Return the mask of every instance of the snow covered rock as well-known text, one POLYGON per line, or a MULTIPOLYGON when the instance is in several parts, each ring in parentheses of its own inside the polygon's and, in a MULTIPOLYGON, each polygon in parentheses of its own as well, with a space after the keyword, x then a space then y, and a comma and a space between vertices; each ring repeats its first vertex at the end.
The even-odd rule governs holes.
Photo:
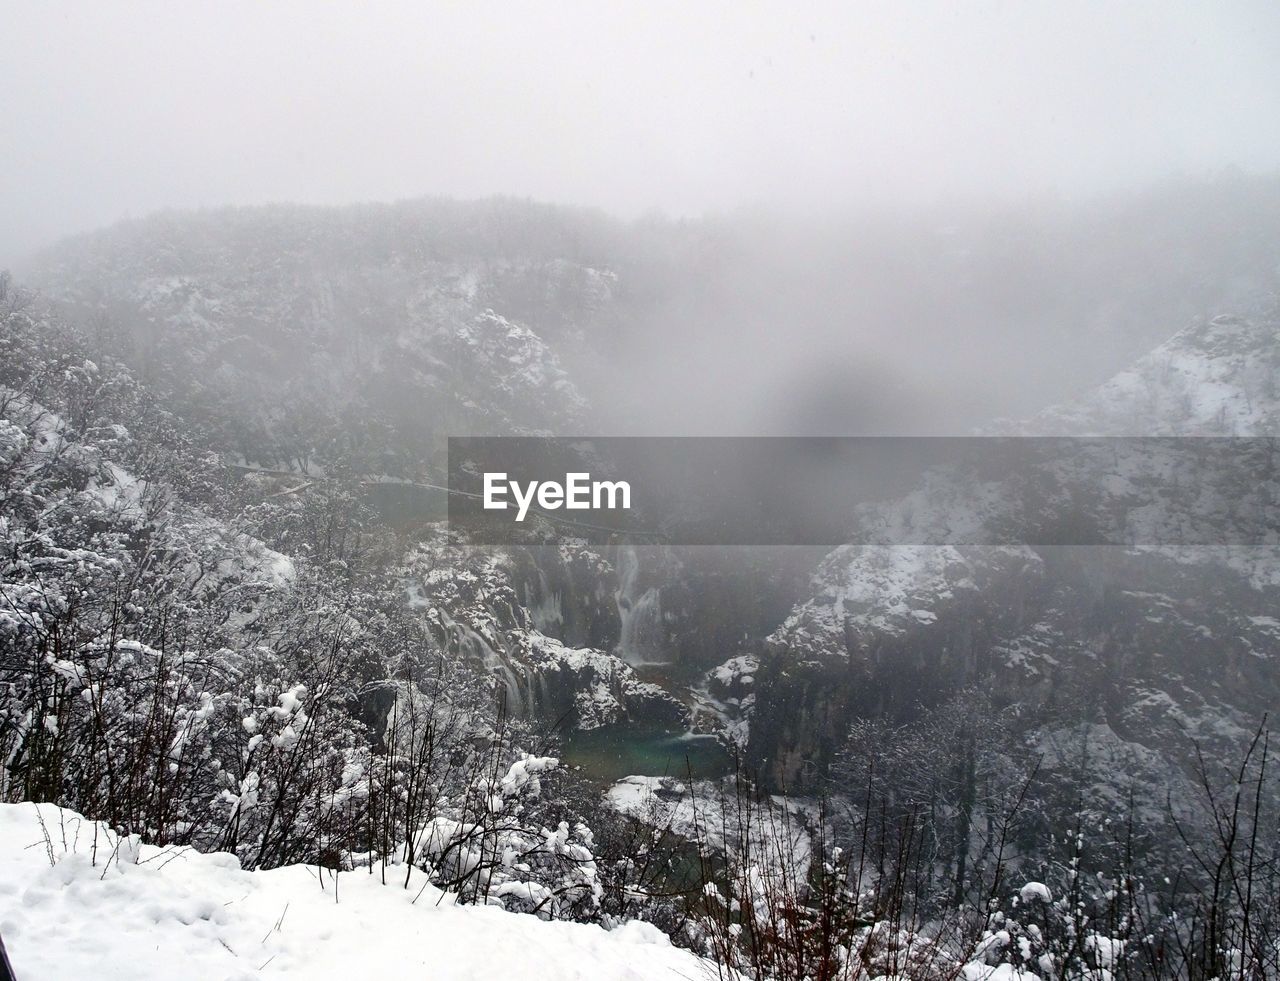
POLYGON ((1280 404, 1276 397, 1280 387, 1280 311, 1262 309, 1248 316, 1220 315, 1187 327, 1082 398, 1044 410, 1017 429, 1031 434, 1104 435, 1269 435, 1280 433, 1280 404))

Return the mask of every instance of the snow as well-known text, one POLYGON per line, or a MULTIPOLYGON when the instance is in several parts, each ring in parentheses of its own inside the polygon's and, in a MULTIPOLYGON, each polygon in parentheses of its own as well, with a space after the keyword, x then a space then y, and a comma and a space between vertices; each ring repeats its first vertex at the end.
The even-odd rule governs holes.
POLYGON ((795 608, 770 642, 785 646, 801 659, 811 655, 823 658, 828 651, 847 652, 850 627, 859 633, 903 636, 935 628, 953 610, 962 608, 993 585, 1013 576, 1025 583, 1041 575, 1042 559, 1026 546, 880 545, 845 545, 829 554, 813 578, 814 598, 795 608))
POLYGON ((1273 355, 1276 338, 1275 322, 1263 316, 1256 321, 1232 316, 1221 316, 1186 328, 1081 399, 1045 410, 1033 418, 1025 431, 1041 433, 1132 435, 1259 435, 1275 433, 1280 425, 1274 399, 1267 394, 1275 391, 1278 365, 1273 355))
POLYGON ((502 779, 500 785, 504 795, 513 796, 528 788, 536 794, 539 784, 537 774, 542 773, 554 768, 558 765, 558 759, 551 757, 537 757, 525 754, 522 758, 512 763, 507 773, 502 779))
POLYGON ((759 659, 756 655, 746 654, 732 657, 720 665, 712 669, 710 674, 718 683, 727 689, 739 685, 748 686, 754 684, 754 676, 759 670, 759 659))
POLYGON ((1039 981, 1039 976, 1035 974, 1006 963, 993 966, 987 966, 978 962, 972 962, 964 966, 961 977, 966 981, 1039 981))
POLYGON ((574 687, 575 728, 586 731, 616 724, 627 716, 630 710, 641 709, 646 702, 675 700, 661 686, 640 680, 636 674, 634 666, 616 655, 592 648, 573 648, 532 628, 523 632, 528 645, 527 660, 542 674, 568 673, 573 677, 568 683, 574 687))
POLYGON ((363 870, 338 874, 312 867, 292 866, 264 872, 245 872, 231 854, 201 854, 179 847, 157 848, 115 836, 103 826, 54 805, 0 804, 0 927, 18 978, 156 981, 182 976, 213 981, 296 976, 316 980, 415 976, 466 981, 504 977, 641 981, 709 976, 714 967, 675 947, 652 925, 630 922, 610 932, 593 925, 544 920, 494 907, 463 906, 419 879, 403 889, 403 870, 385 886, 378 874, 363 870))
POLYGON ((1020 891, 1020 901, 1025 904, 1038 901, 1047 904, 1052 901, 1051 892, 1047 886, 1040 882, 1031 881, 1023 885, 1020 891))
MULTIPOLYGON (((740 815, 732 807, 731 777, 722 782, 707 780, 688 782, 669 777, 630 775, 612 784, 605 792, 605 804, 617 812, 683 837, 704 842, 714 850, 736 852, 740 844, 738 837, 740 815)), ((802 881, 807 876, 814 846, 806 826, 814 819, 813 801, 772 794, 758 814, 753 815, 753 859, 764 866, 766 873, 785 871, 802 881)))
POLYGON ((126 517, 138 518, 142 517, 144 508, 143 503, 147 490, 147 484, 110 461, 103 461, 100 477, 91 479, 85 489, 85 494, 97 500, 106 510, 116 512, 122 519, 126 517))

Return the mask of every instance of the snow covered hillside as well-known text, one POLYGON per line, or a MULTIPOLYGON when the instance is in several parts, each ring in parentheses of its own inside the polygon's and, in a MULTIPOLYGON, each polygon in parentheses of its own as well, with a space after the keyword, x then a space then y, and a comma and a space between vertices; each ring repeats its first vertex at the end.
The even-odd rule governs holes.
POLYGON ((1272 301, 1243 316, 1221 315, 1189 326, 1086 397, 1005 429, 1023 436, 1138 435, 1163 439, 1031 439, 1024 442, 1028 459, 1042 451, 1031 480, 1011 469, 967 465, 936 467, 902 498, 866 507, 857 516, 865 542, 835 549, 816 570, 809 595, 771 636, 757 676, 749 753, 792 789, 822 767, 853 770, 883 741, 914 764, 919 756, 874 731, 877 725, 929 728, 945 719, 966 739, 976 717, 987 731, 1007 725, 999 744, 952 762, 964 786, 986 765, 993 775, 1016 773, 1023 753, 1046 781, 1045 799, 1067 786, 1096 815, 1133 814, 1158 852, 1174 824, 1209 827, 1212 817, 1192 811, 1202 763, 1237 759, 1264 718, 1275 716, 1280 657, 1272 614, 1280 597, 1280 552, 1267 529, 1280 488, 1263 465, 1279 418, 1276 350, 1280 324, 1272 301), (1061 538, 1020 538, 1008 530, 1070 529, 1061 538), (1143 488, 1172 488, 1147 500, 1143 488))
POLYGON ((1044 410, 1017 430, 1030 435, 1062 434, 1149 435, 1201 436, 1206 435, 1258 436, 1275 434, 1280 425, 1275 398, 1280 387, 1280 317, 1273 298, 1257 302, 1247 316, 1223 315, 1193 323, 1082 398, 1044 410))
POLYGON ((518 216, 556 228, 574 225, 574 215, 495 204, 470 209, 425 201, 396 208, 329 210, 282 207, 211 212, 196 216, 159 216, 66 243, 46 256, 32 278, 54 304, 74 318, 105 323, 152 387, 167 387, 171 401, 185 417, 213 423, 205 437, 222 453, 266 465, 310 469, 340 445, 368 471, 416 469, 443 434, 578 429, 586 404, 561 357, 574 350, 612 302, 613 272, 564 260, 554 246, 502 232, 518 216))
POLYGON ((18 979, 166 981, 177 976, 210 981, 262 977, 306 977, 314 980, 413 977, 444 979, 614 979, 636 981, 713 976, 714 966, 672 946, 666 936, 650 924, 634 921, 608 932, 595 925, 548 921, 491 907, 458 905, 419 874, 405 882, 403 868, 386 882, 365 870, 338 874, 311 866, 292 865, 268 871, 246 872, 233 855, 139 845, 136 838, 120 839, 103 825, 56 806, 25 803, 0 805, 0 926, 18 979))

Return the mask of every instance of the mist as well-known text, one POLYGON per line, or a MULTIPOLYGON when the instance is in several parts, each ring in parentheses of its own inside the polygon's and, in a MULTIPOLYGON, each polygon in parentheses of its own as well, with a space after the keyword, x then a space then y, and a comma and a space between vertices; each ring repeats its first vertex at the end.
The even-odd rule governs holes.
POLYGON ((11 151, 0 163, 0 264, 9 265, 60 237, 163 208, 290 201, 331 204, 440 194, 466 198, 503 194, 598 207, 627 218, 653 211, 688 217, 749 207, 822 216, 844 207, 929 206, 960 199, 1009 203, 1046 193, 1069 199, 1177 176, 1206 177, 1229 167, 1263 173, 1280 165, 1280 67, 1274 57, 1280 14, 1273 4, 1112 4, 849 5, 628 4, 330 5, 270 4, 7 4, 5 57, 0 64, 0 102, 11 151))
POLYGON ((227 3, 0 1, 0 902, 0 979, 295 976, 320 981, 374 977, 640 979, 1280 979, 1280 785, 1271 740, 1280 686, 1280 3, 1070 0, 740 2, 231 0, 227 3))
MULTIPOLYGON (((445 199, 547 202, 565 210, 524 215, 581 263, 619 275, 616 303, 590 345, 550 340, 593 407, 589 428, 610 433, 830 434, 963 432, 1078 396, 1197 317, 1243 308, 1276 285, 1280 212, 1280 66, 1273 56, 1280 14, 1271 4, 985 4, 960 11, 944 4, 698 5, 340 5, 232 3, 202 10, 161 5, 15 5, 9 17, 14 43, 0 67, 6 122, 17 150, 0 159, 0 263, 37 287, 51 281, 42 251, 60 238, 161 211, 290 202, 318 206, 445 199)), ((194 233, 173 228, 145 247, 180 245, 194 233)), ((521 261, 496 230, 494 259, 521 261)), ((273 248, 264 229, 254 248, 273 248)))

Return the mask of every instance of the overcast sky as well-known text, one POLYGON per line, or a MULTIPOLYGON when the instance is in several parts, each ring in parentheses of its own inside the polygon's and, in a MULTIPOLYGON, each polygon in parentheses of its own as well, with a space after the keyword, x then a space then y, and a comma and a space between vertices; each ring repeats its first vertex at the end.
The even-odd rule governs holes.
POLYGON ((1232 163, 1248 171, 1274 170, 1280 158, 1280 3, 831 3, 827 4, 657 3, 400 4, 290 2, 142 4, 0 0, 5 39, 0 65, 0 106, 6 151, 0 154, 0 264, 64 235, 164 207, 271 201, 345 202, 439 193, 466 197, 502 193, 601 206, 627 216, 655 209, 683 215, 750 205, 802 208, 902 199, 921 204, 958 194, 1078 193, 1170 175, 1211 173, 1232 163))

